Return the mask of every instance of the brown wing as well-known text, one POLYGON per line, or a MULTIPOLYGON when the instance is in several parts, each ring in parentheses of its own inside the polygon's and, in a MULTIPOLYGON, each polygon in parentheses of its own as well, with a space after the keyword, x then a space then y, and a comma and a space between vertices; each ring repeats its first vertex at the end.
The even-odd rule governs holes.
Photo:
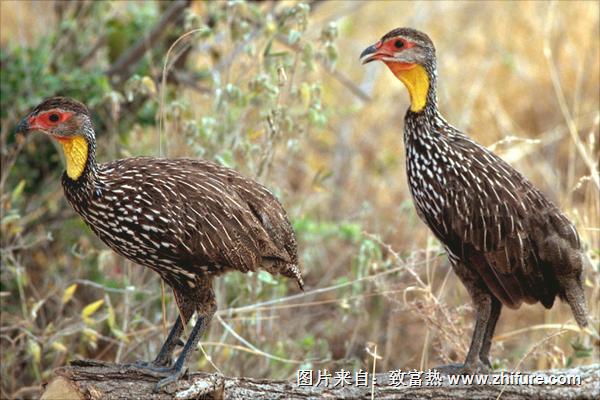
POLYGON ((579 267, 560 258, 556 258, 556 249, 579 252, 579 239, 572 225, 551 202, 517 171, 497 156, 464 136, 454 141, 453 146, 456 151, 462 151, 465 156, 462 174, 448 174, 450 189, 446 191, 447 195, 443 212, 443 241, 452 251, 475 268, 490 290, 505 304, 516 308, 524 301, 531 303, 541 301, 545 306, 550 307, 559 291, 557 275, 568 274, 579 267))
MULTIPOLYGON (((263 265, 265 260, 274 260, 281 265, 296 264, 297 258, 295 237, 284 210, 272 194, 261 185, 231 170, 207 161, 182 159, 171 160, 148 158, 131 158, 103 165, 113 170, 112 176, 118 176, 120 180, 135 173, 143 183, 134 186, 141 188, 134 195, 134 206, 144 207, 144 215, 132 226, 143 231, 145 242, 158 245, 157 256, 160 260, 171 260, 178 266, 192 273, 218 273, 225 269, 234 269, 242 271, 254 271, 263 265)), ((115 182, 115 186, 123 185, 123 182, 115 182)))
POLYGON ((303 289, 303 280, 298 265, 297 245, 295 234, 289 221, 285 210, 274 195, 263 186, 241 175, 233 170, 209 163, 209 168, 215 168, 214 175, 219 176, 227 182, 227 187, 246 203, 255 219, 269 236, 270 244, 278 251, 270 254, 263 253, 263 266, 271 273, 276 272, 296 280, 300 288, 303 289))
POLYGON ((281 259, 294 264, 298 264, 297 245, 295 235, 284 208, 273 194, 263 186, 243 176, 231 169, 222 168, 217 165, 214 166, 221 170, 220 174, 231 184, 231 188, 239 197, 244 199, 251 212, 261 225, 270 238, 272 243, 278 250, 287 256, 281 259))

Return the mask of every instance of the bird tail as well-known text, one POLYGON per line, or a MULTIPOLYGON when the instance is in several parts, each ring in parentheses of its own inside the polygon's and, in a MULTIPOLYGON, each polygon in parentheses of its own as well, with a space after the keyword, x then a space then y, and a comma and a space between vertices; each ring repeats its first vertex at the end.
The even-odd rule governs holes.
POLYGON ((563 283, 564 293, 564 297, 571 309, 578 325, 582 328, 587 327, 589 323, 588 320, 588 312, 582 284, 580 280, 574 279, 569 279, 563 283))
POLYGON ((282 272, 283 275, 290 278, 295 279, 299 287, 303 292, 304 290, 304 282, 300 271, 297 265, 295 264, 287 264, 285 268, 282 272))
POLYGON ((299 268, 296 263, 287 262, 279 259, 271 258, 263 258, 262 266, 270 273, 274 275, 280 274, 286 277, 294 279, 298 285, 298 286, 304 292, 304 282, 299 268))

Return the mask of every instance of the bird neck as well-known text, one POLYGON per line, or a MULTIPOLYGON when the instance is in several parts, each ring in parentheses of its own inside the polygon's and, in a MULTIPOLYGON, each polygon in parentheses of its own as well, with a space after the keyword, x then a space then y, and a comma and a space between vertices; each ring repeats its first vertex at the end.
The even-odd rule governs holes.
POLYGON ((57 138, 63 149, 66 163, 66 174, 72 181, 77 181, 83 178, 87 178, 95 176, 96 172, 95 151, 95 141, 92 135, 84 135, 75 136, 68 138, 57 138))
POLYGON ((437 99, 435 90, 436 78, 435 67, 424 66, 417 64, 407 64, 395 62, 388 62, 387 65, 394 74, 405 86, 409 92, 411 103, 410 110, 413 112, 421 112, 428 108, 436 108, 437 99))

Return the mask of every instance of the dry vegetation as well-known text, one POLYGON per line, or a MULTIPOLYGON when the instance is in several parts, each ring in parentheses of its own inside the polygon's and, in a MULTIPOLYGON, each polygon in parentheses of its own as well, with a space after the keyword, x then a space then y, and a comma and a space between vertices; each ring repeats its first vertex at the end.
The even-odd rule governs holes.
MULTIPOLYGON (((451 270, 442 249, 415 214, 405 180, 402 123, 409 96, 382 64, 359 65, 358 54, 394 26, 413 26, 428 33, 437 45, 440 107, 448 120, 497 152, 541 188, 575 222, 593 264, 584 281, 593 322, 591 331, 579 332, 567 306, 557 301, 552 311, 536 305, 502 313, 492 349, 492 361, 498 368, 543 369, 598 362, 600 297, 600 203, 598 186, 599 80, 599 10, 597 2, 454 2, 332 1, 308 11, 292 2, 259 4, 193 3, 180 30, 169 31, 164 43, 169 44, 186 31, 201 29, 185 38, 171 52, 172 59, 183 54, 188 70, 196 71, 160 92, 160 79, 168 44, 144 59, 146 78, 133 76, 125 84, 109 86, 91 105, 100 119, 99 161, 137 154, 200 157, 216 160, 257 178, 279 195, 297 229, 307 290, 303 295, 286 281, 263 274, 231 274, 218 280, 217 288, 220 311, 200 345, 206 356, 194 355, 190 367, 237 376, 292 378, 298 368, 369 369, 375 349, 380 356, 376 370, 423 368, 464 358, 473 323, 469 296, 451 270), (165 120, 161 147, 156 119, 163 93, 165 120), (207 14, 221 9, 214 32, 206 32, 207 14), (293 10, 284 29, 276 21, 287 10, 293 10)), ((55 367, 79 357, 126 361, 153 358, 177 312, 168 288, 162 288, 156 275, 115 255, 96 239, 64 201, 59 182, 61 167, 58 151, 43 137, 31 138, 21 150, 9 133, 19 116, 40 99, 64 88, 48 85, 42 76, 55 70, 24 63, 22 80, 30 83, 13 92, 2 82, 2 243, 1 302, 2 398, 33 396, 55 367)), ((59 65, 67 51, 85 55, 97 43, 101 49, 88 60, 90 70, 105 70, 121 49, 111 41, 128 13, 146 13, 155 20, 165 6, 118 2, 103 5, 92 22, 72 19, 77 33, 51 42, 47 64, 59 65)), ((4 1, 0 4, 3 82, 9 46, 29 47, 59 28, 53 3, 4 1)), ((63 83, 75 85, 66 73, 63 83)), ((144 33, 151 25, 139 24, 144 33)))

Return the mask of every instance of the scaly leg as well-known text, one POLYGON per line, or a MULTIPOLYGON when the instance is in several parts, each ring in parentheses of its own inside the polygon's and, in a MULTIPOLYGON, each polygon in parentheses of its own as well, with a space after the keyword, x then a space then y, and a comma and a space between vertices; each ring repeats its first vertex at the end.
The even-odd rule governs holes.
POLYGON ((476 322, 469 350, 466 357, 464 364, 452 364, 435 367, 435 369, 444 374, 450 374, 454 375, 467 374, 487 371, 488 367, 480 360, 480 356, 482 349, 487 326, 490 319, 492 304, 491 296, 487 295, 486 297, 479 298, 476 302, 477 309, 476 314, 476 322))
POLYGON ((173 366, 168 371, 170 374, 158 382, 155 387, 155 392, 168 385, 175 382, 183 376, 185 372, 184 367, 193 349, 195 349, 199 340, 209 325, 216 310, 216 302, 211 280, 207 279, 201 282, 201 286, 193 294, 189 294, 189 298, 185 298, 187 304, 195 304, 197 311, 197 321, 181 353, 173 366))
POLYGON ((461 374, 487 371, 490 367, 480 360, 480 355, 489 353, 489 344, 487 344, 486 339, 489 335, 490 340, 497 320, 499 315, 499 310, 492 313, 492 304, 495 299, 491 294, 482 288, 484 286, 480 280, 481 279, 477 273, 451 257, 452 265, 455 272, 459 277, 469 292, 476 308, 476 321, 470 346, 464 364, 452 364, 435 367, 435 369, 445 374, 461 374))
MULTIPOLYGON (((172 360, 172 355, 175 348, 180 342, 180 338, 183 332, 184 322, 186 325, 193 314, 194 308, 192 304, 185 303, 181 303, 181 306, 179 307, 180 313, 167 338, 162 346, 158 355, 153 362, 138 361, 133 365, 138 368, 147 369, 151 370, 155 372, 160 372, 171 366, 172 360)), ((176 298, 178 297, 178 293, 174 291, 176 298)))
POLYGON ((485 365, 491 369, 491 364, 489 360, 489 354, 491 346, 493 336, 496 326, 498 320, 501 312, 502 305, 500 301, 492 295, 491 310, 489 320, 487 324, 479 357, 481 361, 485 365))
POLYGON ((155 366, 164 367, 169 367, 172 362, 172 355, 175 348, 178 343, 180 343, 180 337, 183 332, 183 324, 180 316, 179 315, 159 353, 155 360, 151 363, 155 366))

